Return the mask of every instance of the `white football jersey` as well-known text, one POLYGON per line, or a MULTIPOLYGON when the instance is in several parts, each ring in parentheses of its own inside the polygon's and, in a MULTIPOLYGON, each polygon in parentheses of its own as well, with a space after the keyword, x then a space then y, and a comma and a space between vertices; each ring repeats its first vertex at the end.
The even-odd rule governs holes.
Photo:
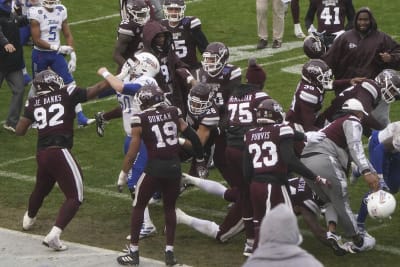
MULTIPOLYGON (((129 95, 117 93, 117 99, 120 104, 122 108, 123 125, 126 133, 126 135, 131 136, 131 119, 132 115, 136 114, 141 112, 139 103, 134 99, 134 95, 129 95)), ((146 84, 157 84, 156 80, 154 78, 146 76, 141 76, 137 78, 132 80, 125 81, 125 83, 136 83, 142 85, 142 86, 146 84)))
MULTIPOLYGON (((67 18, 67 8, 63 5, 59 4, 54 7, 53 12, 50 12, 42 6, 34 6, 29 8, 27 17, 31 20, 35 20, 39 22, 40 26, 40 30, 41 34, 40 39, 47 41, 51 45, 55 45, 60 46, 60 33, 62 29, 62 24, 67 18)), ((35 44, 34 48, 39 50, 52 51, 38 47, 35 44)))

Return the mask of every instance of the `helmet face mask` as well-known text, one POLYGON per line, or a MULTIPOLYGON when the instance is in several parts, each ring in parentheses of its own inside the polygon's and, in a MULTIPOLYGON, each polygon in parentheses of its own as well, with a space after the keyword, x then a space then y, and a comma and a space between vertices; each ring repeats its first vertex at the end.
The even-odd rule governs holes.
POLYGON ((170 22, 177 22, 181 21, 184 17, 184 14, 186 7, 184 0, 166 0, 163 5, 164 17, 170 22))
POLYGON ((160 69, 160 65, 158 60, 155 56, 150 53, 146 52, 142 52, 135 55, 134 58, 135 66, 134 64, 133 71, 134 75, 139 76, 144 75, 150 77, 154 77, 159 73, 160 69))
POLYGON ((386 69, 376 76, 375 80, 377 83, 381 88, 382 97, 385 102, 389 104, 393 102, 397 99, 395 98, 400 96, 400 76, 398 72, 394 70, 390 69, 386 69))
POLYGON ((214 42, 209 44, 206 49, 202 56, 203 58, 201 62, 203 68, 211 77, 215 77, 220 74, 227 63, 227 61, 229 57, 229 51, 227 47, 222 43, 218 42, 214 42))
POLYGON ((41 5, 42 3, 42 6, 49 9, 53 9, 55 6, 55 5, 59 4, 59 0, 42 0, 41 5))
POLYGON ((199 115, 204 114, 207 110, 208 108, 212 106, 212 102, 213 92, 210 87, 203 83, 199 83, 193 87, 190 91, 188 97, 188 106, 189 112, 193 114, 194 115, 199 115))
POLYGON ((327 64, 323 61, 319 59, 311 59, 310 61, 305 64, 304 65, 302 71, 302 79, 303 79, 309 83, 312 84, 320 89, 327 90, 331 90, 333 87, 333 76, 332 71, 327 64))
POLYGON ((146 3, 142 0, 128 0, 126 6, 127 11, 130 20, 135 22, 140 25, 144 25, 150 18, 150 9, 146 3))
POLYGON ((375 219, 382 219, 389 218, 394 211, 396 207, 396 200, 392 194, 388 192, 381 190, 379 190, 379 191, 371 193, 367 198, 367 206, 368 212, 370 216, 371 217, 375 219))
POLYGON ((50 70, 45 70, 41 72, 36 74, 34 79, 32 83, 36 90, 36 95, 43 95, 59 90, 64 87, 64 83, 62 78, 57 74, 54 72, 50 70))
POLYGON ((277 124, 282 123, 285 116, 284 113, 282 106, 276 101, 273 99, 266 99, 261 102, 258 106, 256 110, 256 113, 257 123, 262 124, 277 124))

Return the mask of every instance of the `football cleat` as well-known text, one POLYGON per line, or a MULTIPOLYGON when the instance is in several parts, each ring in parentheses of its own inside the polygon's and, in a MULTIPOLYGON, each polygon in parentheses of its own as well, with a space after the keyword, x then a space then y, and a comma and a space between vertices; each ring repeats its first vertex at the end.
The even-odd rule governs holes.
POLYGON ((338 256, 342 256, 344 255, 349 251, 345 248, 347 247, 342 243, 341 237, 331 232, 327 232, 327 240, 330 244, 332 249, 333 249, 335 255, 338 256))
POLYGON ((247 242, 246 241, 243 253, 244 256, 248 257, 252 255, 253 249, 253 244, 251 244, 247 242))
POLYGON ((104 112, 98 112, 95 114, 96 130, 96 131, 99 137, 103 137, 104 135, 104 130, 106 122, 103 116, 104 112))
POLYGON ((174 266, 178 264, 178 262, 175 257, 173 251, 166 251, 165 254, 165 262, 166 266, 174 266))
POLYGON ((138 250, 133 252, 129 248, 129 246, 127 246, 128 253, 125 255, 117 257, 117 262, 121 265, 139 266, 139 252, 138 250))
POLYGON ((28 211, 26 211, 23 218, 23 227, 22 225, 23 230, 27 231, 31 229, 34 224, 36 220, 36 217, 32 218, 31 219, 28 215, 28 211))
POLYGON ((64 251, 68 249, 68 247, 62 243, 57 235, 51 236, 49 233, 44 239, 42 243, 44 245, 47 247, 51 248, 56 251, 64 251))
POLYGON ((15 127, 11 126, 7 124, 3 124, 3 128, 10 132, 15 133, 16 131, 15 127))
POLYGON ((359 247, 352 242, 347 242, 348 250, 351 253, 359 253, 361 252, 370 250, 374 248, 376 243, 376 239, 370 235, 366 232, 364 232, 363 234, 362 232, 363 238, 363 245, 359 247))
MULTIPOLYGON (((147 225, 143 223, 140 231, 139 238, 140 239, 141 239, 153 236, 154 235, 157 233, 156 227, 152 224, 147 224, 147 225)), ((132 239, 131 238, 131 235, 127 235, 126 238, 128 240, 132 239)))

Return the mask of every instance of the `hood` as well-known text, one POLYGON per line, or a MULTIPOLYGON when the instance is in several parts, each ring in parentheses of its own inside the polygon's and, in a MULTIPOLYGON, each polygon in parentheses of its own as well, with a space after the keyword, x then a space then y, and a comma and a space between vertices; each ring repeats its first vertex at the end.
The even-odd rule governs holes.
POLYGON ((360 31, 358 26, 357 23, 358 18, 360 14, 365 12, 369 14, 370 21, 370 25, 369 32, 374 31, 376 31, 378 27, 376 20, 372 13, 372 11, 368 8, 370 7, 362 7, 357 11, 355 16, 354 19, 354 28, 358 31, 360 31))
POLYGON ((160 53, 168 54, 169 51, 172 43, 172 35, 170 31, 164 26, 159 23, 158 21, 152 20, 151 20, 144 25, 143 30, 143 42, 144 50, 147 51, 151 52, 156 55, 159 56, 160 53), (155 47, 154 41, 155 37, 159 34, 165 34, 166 38, 166 40, 163 47, 163 52, 158 51, 155 47))
POLYGON ((260 233, 259 244, 260 248, 264 243, 276 243, 283 244, 300 245, 302 241, 302 237, 300 233, 296 218, 292 210, 288 206, 283 204, 280 204, 268 212, 267 212, 263 219, 260 229, 260 233))

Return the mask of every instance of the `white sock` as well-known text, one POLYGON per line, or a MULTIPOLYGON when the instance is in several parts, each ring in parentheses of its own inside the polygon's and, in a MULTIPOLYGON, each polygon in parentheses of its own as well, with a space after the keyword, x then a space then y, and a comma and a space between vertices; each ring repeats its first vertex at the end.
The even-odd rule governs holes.
MULTIPOLYGON (((190 223, 186 224, 188 225, 199 232, 204 234, 210 237, 215 238, 216 238, 217 234, 219 230, 219 224, 218 226, 215 222, 201 219, 187 215, 189 217, 188 220, 190 220, 190 223)), ((182 222, 185 224, 187 223, 182 222)))
POLYGON ((78 113, 82 111, 82 107, 81 103, 78 103, 75 107, 75 113, 78 113))
POLYGON ((148 206, 147 205, 144 211, 144 215, 143 222, 147 227, 149 225, 153 225, 153 223, 150 217, 148 206))
POLYGON ((129 246, 131 251, 134 252, 139 250, 139 249, 138 245, 134 245, 130 244, 129 246))
POLYGON ((198 178, 196 178, 195 177, 197 185, 196 183, 195 185, 204 191, 209 193, 215 195, 219 196, 223 198, 224 196, 224 194, 227 189, 225 186, 215 181, 211 180, 202 179, 198 178))
POLYGON ((173 253, 174 249, 174 246, 168 245, 166 245, 165 249, 166 253, 168 251, 172 251, 173 253))
POLYGON ((24 75, 29 73, 26 72, 28 71, 27 70, 25 66, 22 70, 22 71, 24 75))

